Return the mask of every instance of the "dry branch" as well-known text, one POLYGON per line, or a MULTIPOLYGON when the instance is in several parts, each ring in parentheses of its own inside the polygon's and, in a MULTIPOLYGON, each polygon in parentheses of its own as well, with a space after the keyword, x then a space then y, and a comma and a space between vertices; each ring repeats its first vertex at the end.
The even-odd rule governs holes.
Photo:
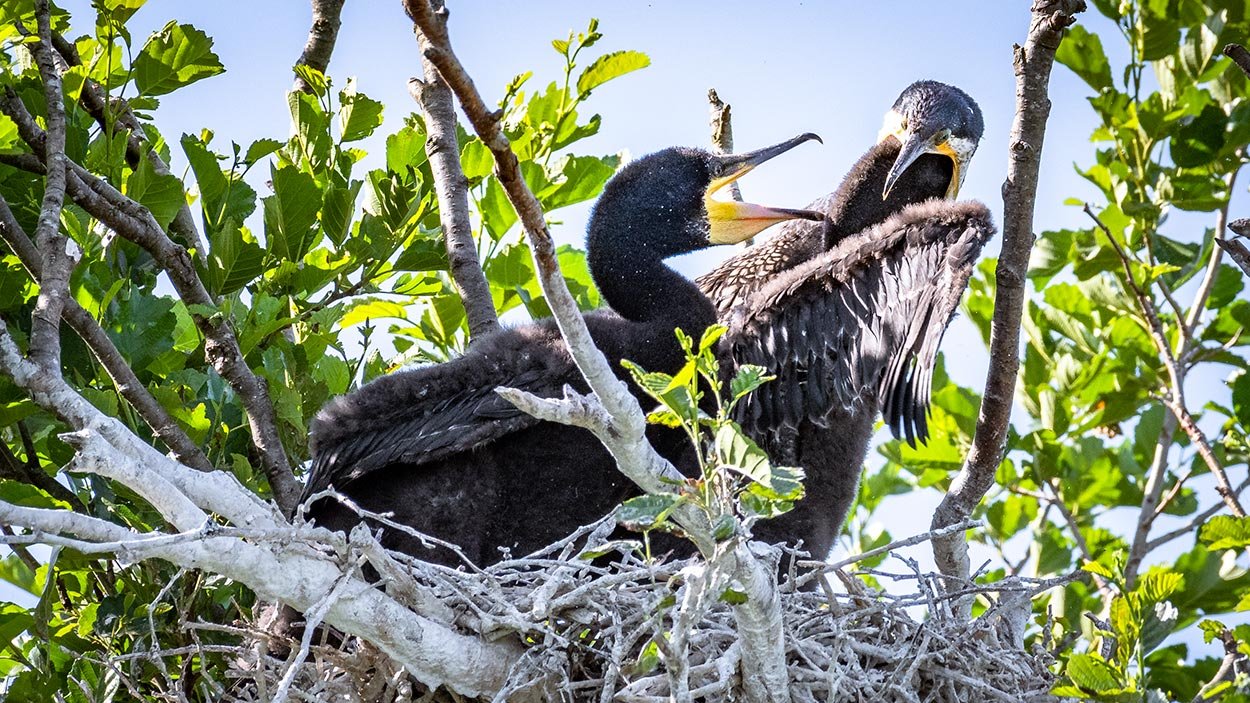
POLYGON ((1234 43, 1229 43, 1223 49, 1223 53, 1231 59, 1244 72, 1250 76, 1250 53, 1241 45, 1234 43))
MULTIPOLYGON (((311 0, 312 20, 306 44, 296 64, 309 66, 324 74, 327 70, 341 25, 341 13, 345 0, 311 0)), ((311 87, 298 75, 294 82, 293 90, 304 92, 311 92, 311 87)))
MULTIPOLYGON (((708 96, 710 112, 711 142, 715 153, 726 154, 733 153, 734 147, 734 142, 731 117, 731 105, 723 102, 718 95, 715 89, 709 89, 708 96)), ((738 182, 730 183, 729 193, 733 199, 739 201, 743 200, 738 182)))
MULTIPOLYGON (((465 309, 471 343, 500 328, 489 285, 479 260, 470 222, 468 202, 468 183, 460 164, 456 116, 452 92, 431 62, 422 55, 423 78, 409 79, 409 91, 426 115, 428 135, 426 146, 432 172, 451 275, 465 309)), ((422 51, 427 40, 418 32, 417 39, 422 51)))
MULTIPOLYGON (((1217 238, 1215 243, 1227 253, 1233 261, 1250 277, 1250 249, 1242 241, 1217 238)), ((1250 236, 1250 219, 1239 219, 1228 223, 1228 229, 1243 237, 1250 236)))
MULTIPOLYGON (((1017 108, 1010 135, 1009 170, 1003 186, 1004 211, 1002 251, 996 268, 996 297, 991 329, 989 368, 972 447, 963 466, 933 515, 932 528, 938 529, 967 519, 993 483, 994 477, 1004 455, 1019 363, 1019 336, 1029 258, 1034 241, 1033 218, 1041 153, 1050 106, 1048 84, 1055 54, 1066 28, 1074 22, 1074 15, 1086 9, 1084 0, 1034 0, 1029 31, 1024 47, 1016 45, 1014 56, 1017 108)), ((942 574, 965 579, 969 572, 966 540, 960 534, 933 541, 935 560, 942 574)))

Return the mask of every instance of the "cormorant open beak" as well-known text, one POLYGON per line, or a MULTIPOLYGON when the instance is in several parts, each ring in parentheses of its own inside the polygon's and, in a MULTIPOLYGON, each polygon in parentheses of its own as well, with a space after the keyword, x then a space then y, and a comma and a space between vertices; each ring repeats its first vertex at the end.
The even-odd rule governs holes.
POLYGON ((816 134, 806 133, 781 143, 743 154, 719 155, 713 157, 719 170, 706 189, 704 198, 710 226, 709 241, 714 244, 731 244, 743 241, 774 224, 792 219, 824 220, 824 214, 816 211, 772 207, 730 200, 721 200, 713 197, 716 192, 725 188, 761 164, 809 140, 822 141, 816 134))
POLYGON ((893 124, 893 129, 888 127, 882 130, 879 141, 892 137, 896 138, 901 144, 900 152, 887 176, 882 196, 886 198, 901 175, 919 158, 924 154, 931 153, 948 156, 953 161, 953 174, 945 198, 954 199, 962 186, 966 171, 965 166, 971 159, 976 147, 975 143, 951 137, 949 129, 929 130, 922 125, 914 128, 908 128, 900 116, 893 124))

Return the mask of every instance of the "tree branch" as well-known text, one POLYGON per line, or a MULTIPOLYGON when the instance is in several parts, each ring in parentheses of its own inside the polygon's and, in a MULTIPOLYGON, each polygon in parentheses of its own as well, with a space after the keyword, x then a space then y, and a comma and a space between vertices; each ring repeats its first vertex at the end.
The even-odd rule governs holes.
POLYGON ((39 282, 39 293, 33 313, 29 353, 34 361, 45 368, 59 373, 61 357, 60 332, 60 318, 69 295, 69 278, 80 254, 77 245, 60 232, 60 217, 66 190, 66 122, 60 76, 53 63, 50 22, 50 6, 48 0, 36 0, 35 6, 39 41, 28 45, 33 55, 43 82, 47 128, 43 152, 45 172, 45 188, 35 233, 43 274, 39 282))
POLYGON ((1241 45, 1234 43, 1229 43, 1223 49, 1223 53, 1228 57, 1244 72, 1250 77, 1250 53, 1241 45))
MULTIPOLYGON (((160 227, 149 210, 67 158, 67 189, 76 204, 113 231, 147 250, 163 269, 184 303, 189 307, 191 316, 204 339, 206 359, 239 396, 248 418, 250 433, 276 501, 285 514, 292 514, 302 487, 295 479, 278 434, 276 417, 264 379, 254 374, 244 359, 236 337, 227 319, 221 314, 204 314, 203 309, 217 307, 197 272, 186 248, 171 240, 160 227)), ((23 140, 39 155, 44 152, 47 135, 38 126, 12 89, 6 88, 0 99, 0 110, 13 119, 23 140)))
MULTIPOLYGON (((726 154, 734 153, 734 142, 731 118, 731 105, 723 103, 714 88, 708 90, 708 98, 710 109, 711 142, 715 153, 726 154)), ((730 194, 733 200, 739 201, 743 200, 738 182, 736 181, 730 184, 730 194)))
MULTIPOLYGON (((156 437, 168 447, 178 461, 201 470, 213 470, 212 465, 200 449, 191 440, 160 403, 151 395, 94 317, 72 297, 67 297, 62 314, 65 320, 84 342, 106 371, 120 395, 127 400, 153 432, 156 437)), ((42 277, 42 261, 37 249, 20 226, 4 198, 0 195, 0 236, 21 262, 35 282, 39 283, 42 277)))
MULTIPOLYGON (((1014 58, 1017 109, 1011 132, 1008 175, 1003 187, 1004 212, 1003 245, 996 272, 996 297, 991 332, 989 369, 973 442, 964 465, 934 513, 931 528, 938 529, 967 519, 994 482, 994 477, 1004 455, 1019 362, 1019 337, 1028 263, 1034 240, 1033 217, 1041 152, 1051 103, 1047 94, 1050 73, 1064 30, 1074 22, 1074 15, 1086 9, 1084 0, 1033 0, 1030 27, 1024 47, 1016 46, 1014 58)), ((945 576, 967 579, 969 567, 966 538, 961 534, 933 540, 936 565, 945 576)), ((966 618, 971 603, 966 601, 962 610, 966 618)))
MULTIPOLYGON (((125 99, 116 98, 111 102, 103 90, 93 81, 87 80, 82 83, 80 101, 84 108, 107 134, 112 135, 119 126, 127 130, 126 161, 133 168, 137 168, 141 158, 146 157, 152 165, 154 172, 160 175, 172 175, 168 166, 155 150, 144 145, 147 136, 142 124, 125 99)), ((184 202, 170 224, 169 230, 180 239, 184 246, 194 250, 200 257, 207 256, 207 250, 198 230, 189 204, 184 202)), ((65 40, 60 34, 52 33, 53 44, 63 61, 62 70, 81 65, 81 58, 73 44, 65 40)))
MULTIPOLYGON (((1228 254, 1233 261, 1250 277, 1250 251, 1243 242, 1235 240, 1229 240, 1217 238, 1215 243, 1228 254)), ((1250 219, 1243 218, 1230 222, 1227 227, 1239 236, 1246 237, 1250 236, 1250 219)))
POLYGON ((1164 418, 1155 446, 1151 465, 1147 473, 1147 479, 1133 540, 1125 567, 1125 581, 1129 588, 1133 587, 1141 564, 1151 548, 1149 540, 1149 533, 1157 516, 1157 508, 1160 503, 1168 468, 1167 461, 1168 451, 1171 446, 1177 425, 1176 417, 1169 413, 1164 418))
MULTIPOLYGON (((405 8, 422 35, 423 57, 432 63, 456 95, 473 128, 495 157, 496 173, 527 234, 542 289, 573 358, 595 395, 585 402, 599 404, 608 422, 592 429, 613 455, 623 473, 645 490, 666 490, 659 478, 664 474, 680 480, 681 474, 656 453, 645 438, 646 418, 623 382, 616 378, 601 352, 595 346, 577 306, 560 273, 553 242, 540 206, 521 176, 518 161, 502 129, 500 112, 489 110, 451 48, 446 28, 447 12, 444 6, 432 7, 428 0, 404 0, 405 8)), ((745 696, 750 701, 790 701, 781 614, 774 576, 744 542, 729 540, 732 551, 725 560, 727 572, 741 583, 748 594, 747 602, 733 608, 742 642, 742 677, 745 696)), ((713 540, 705 516, 679 510, 675 520, 692 523, 690 532, 706 557, 713 540)))
MULTIPOLYGON (((345 0, 311 0, 312 12, 312 20, 306 44, 296 64, 309 66, 324 74, 327 70, 341 24, 341 12, 345 0)), ((293 90, 307 93, 311 92, 311 87, 298 75, 294 81, 293 90)))
MULTIPOLYGON (((468 203, 468 182, 460 165, 456 114, 451 91, 434 66, 423 54, 421 61, 424 79, 410 78, 409 91, 426 116, 428 135, 426 146, 432 172, 451 275, 465 309, 471 344, 500 328, 489 285, 479 260, 470 221, 468 203)), ((423 34, 416 32, 417 41, 423 52, 428 43, 423 34)))

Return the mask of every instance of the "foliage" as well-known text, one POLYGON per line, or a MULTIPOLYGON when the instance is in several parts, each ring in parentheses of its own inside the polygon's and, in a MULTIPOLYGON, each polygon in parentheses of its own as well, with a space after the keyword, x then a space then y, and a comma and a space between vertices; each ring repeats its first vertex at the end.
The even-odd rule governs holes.
MULTIPOLYGON (((1091 159, 1077 168, 1098 194, 1090 227, 1041 233, 1032 261, 1017 419, 995 491, 980 509, 988 528, 975 534, 1004 564, 980 577, 1088 575, 1036 601, 1030 635, 1037 644, 1057 643, 1058 694, 1091 701, 1248 699, 1245 677, 1209 684, 1227 654, 1250 654, 1250 628, 1236 618, 1250 607, 1247 519, 1224 515, 1209 468, 1175 414, 1192 413, 1209 441, 1217 464, 1241 477, 1250 458, 1250 380, 1244 353, 1250 341, 1250 308, 1241 271, 1220 262, 1216 246, 1250 139, 1247 78, 1217 51, 1250 31, 1245 3, 1232 0, 1092 0, 1116 30, 1097 32, 1097 22, 1070 30, 1057 59, 1088 85, 1096 119, 1091 159), (1115 66, 1106 49, 1127 49, 1128 62, 1115 66)), ((146 40, 133 38, 127 24, 143 0, 99 0, 72 47, 80 60, 64 73, 68 157, 128 195, 184 247, 215 304, 190 307, 172 293, 149 252, 113 234, 76 204, 65 207, 60 225, 84 253, 71 282, 73 298, 97 320, 150 393, 212 462, 263 495, 269 493, 239 396, 210 366, 198 319, 226 320, 237 335, 245 364, 268 383, 285 451, 294 464, 306 459, 307 422, 326 400, 405 363, 446 360, 466 346, 465 312, 450 280, 421 117, 411 114, 393 134, 381 135, 385 107, 348 79, 341 87, 312 68, 296 67, 311 92, 289 94, 291 136, 227 145, 207 125, 197 133, 166 137, 151 116, 162 98, 226 71, 205 33, 173 20, 146 40), (131 111, 144 148, 187 166, 183 177, 127 153, 131 111), (200 241, 174 224, 190 203, 200 241), (92 115, 85 97, 95 87, 104 92, 103 114, 92 115), (382 151, 385 166, 364 172, 366 148, 382 151)), ((176 681, 189 698, 217 699, 225 656, 183 654, 189 647, 233 642, 236 634, 204 626, 245 617, 256 598, 241 585, 210 575, 53 549, 50 554, 18 551, 0 561, 0 577, 31 594, 35 608, 0 603, 0 672, 7 700, 121 700, 139 697, 121 681, 176 681), (117 671, 104 660, 151 650, 174 652, 160 659, 134 657, 117 671)), ((768 379, 749 366, 726 381, 709 350, 722 330, 714 328, 697 341, 682 335, 689 363, 674 376, 632 370, 659 405, 652 420, 685 429, 701 456, 702 476, 625 504, 618 517, 651 532, 679 505, 703 510, 723 541, 801 499, 801 471, 773 465, 730 419, 733 402, 768 379)), ((586 30, 551 42, 563 67, 557 79, 536 88, 528 71, 509 81, 499 106, 527 182, 548 212, 594 198, 618 165, 618 157, 575 154, 570 149, 599 130, 601 117, 578 115, 607 83, 650 62, 633 50, 588 55, 603 37, 593 20, 586 30)), ((57 435, 65 427, 0 377, 0 499, 21 505, 77 509, 141 531, 156 528, 160 516, 119 483, 59 471, 73 456, 57 435), (51 476, 68 477, 66 493, 44 491, 51 476)), ((852 548, 865 551, 894 539, 874 521, 895 493, 946 488, 969 448, 980 398, 938 370, 928 446, 883 445, 884 466, 864 477, 851 530, 852 548)), ((460 132, 459 155, 470 189, 476 239, 497 311, 533 318, 549 315, 510 207, 481 140, 460 132)), ((0 3, 0 87, 46 124, 42 82, 29 54, 33 1, 0 3)), ((0 115, 0 193, 26 231, 34 231, 44 180, 19 165, 30 152, 13 119, 0 115)), ((150 441, 152 434, 81 340, 64 335, 64 374, 89 400, 150 441)), ((0 317, 24 344, 37 290, 15 253, 0 247, 0 317)), ((986 261, 970 285, 968 317, 988 339, 994 294, 993 261, 986 261)), ((601 304, 581 251, 565 246, 558 255, 569 286, 585 310, 601 304)), ((55 9, 52 28, 65 36, 82 20, 55 9)), ((639 670, 657 665, 661 642, 645 647, 639 670)), ((150 698, 177 698, 178 691, 151 691, 150 698)))
POLYGON ((665 519, 680 504, 690 504, 699 509, 714 528, 714 538, 722 541, 734 535, 748 534, 755 520, 774 517, 792 509, 795 501, 803 498, 802 468, 774 466, 764 451, 731 418, 735 405, 749 393, 772 379, 763 367, 746 364, 736 369, 728 393, 724 393, 724 376, 716 355, 716 343, 728 328, 715 324, 703 332, 698 344, 680 329, 676 335, 688 361, 676 374, 649 372, 628 361, 623 362, 635 382, 660 405, 648 415, 648 422, 684 430, 698 458, 701 476, 685 480, 673 493, 644 495, 625 501, 618 516, 621 522, 647 530, 672 528, 665 519))
MULTIPOLYGON (((328 399, 405 363, 445 359, 464 349, 468 336, 463 307, 451 283, 421 116, 410 114, 394 134, 380 135, 384 108, 349 79, 338 89, 330 77, 304 65, 295 69, 313 90, 288 94, 292 135, 242 145, 217 138, 209 124, 197 134, 163 135, 149 116, 161 98, 225 71, 207 34, 173 20, 145 41, 132 36, 126 25, 142 1, 103 0, 83 24, 88 32, 72 42, 81 60, 65 77, 68 155, 148 209, 158 224, 185 245, 216 306, 188 306, 163 283, 160 269, 146 251, 106 230, 76 205, 66 206, 61 225, 85 253, 71 280, 71 295, 100 322, 138 378, 215 465, 228 470, 263 496, 268 492, 240 399, 208 363, 195 316, 229 320, 249 368, 267 382, 285 451, 294 464, 307 459, 307 422, 328 399), (128 160, 122 116, 128 106, 140 118, 144 147, 188 165, 186 177, 159 172, 148 159, 128 160), (189 202, 205 244, 199 248, 170 225, 189 202), (86 85, 106 91, 105 119, 97 121, 81 100, 86 85), (368 144, 385 151, 385 167, 361 171, 368 144), (384 327, 388 342, 377 343, 374 331, 384 327)), ((248 614, 255 597, 240 585, 204 574, 180 573, 154 562, 131 564, 62 550, 33 571, 16 553, 0 561, 0 577, 39 598, 36 609, 0 604, 0 674, 9 700, 99 700, 130 695, 102 660, 118 655, 233 640, 234 634, 183 627, 195 622, 228 623, 248 614)), ((587 31, 554 43, 562 68, 561 79, 529 91, 530 72, 511 80, 500 106, 527 180, 547 213, 594 198, 618 166, 619 157, 576 154, 569 149, 598 131, 601 117, 577 114, 607 82, 649 64, 644 54, 624 50, 586 58, 602 37, 594 20, 587 31)), ((550 314, 486 147, 461 130, 460 159, 469 182, 477 241, 497 311, 539 317, 550 314)), ((0 378, 0 436, 3 476, 16 477, 6 458, 53 477, 72 455, 57 436, 65 427, 0 378)), ((5 2, 0 11, 0 90, 12 90, 40 121, 46 113, 39 74, 22 35, 35 30, 32 2, 5 2)), ((65 334, 64 375, 90 400, 146 439, 153 437, 82 342, 65 334)), ((82 510, 141 531, 160 525, 159 516, 122 487, 102 479, 65 474, 82 510)), ((0 245, 0 315, 23 343, 37 290, 13 253, 0 245)), ((0 191, 27 232, 34 232, 43 179, 2 161, 0 191)), ((223 661, 179 655, 166 660, 187 694, 216 700, 223 661)), ((569 286, 584 309, 600 305, 582 250, 565 245, 558 253, 569 286)), ((23 482, 0 480, 0 500, 51 508, 59 500, 23 482)), ((9 118, 0 116, 0 154, 29 154, 9 118)), ((133 659, 124 673, 132 681, 156 680, 152 661, 133 659)), ((57 10, 53 28, 69 37, 71 17, 57 10)))
MULTIPOLYGON (((1075 167, 1100 196, 1090 209, 1124 251, 1126 263, 1093 219, 1086 229, 1041 232, 1028 273, 1033 289, 1025 310, 1025 343, 1017 399, 1025 412, 1017 414, 995 490, 980 508, 988 529, 977 537, 1000 555, 1004 568, 983 574, 988 580, 1006 574, 1046 577, 1084 568, 1087 577, 1035 603, 1035 623, 1057 642, 1075 642, 1060 650, 1062 681, 1055 693, 1081 699, 1111 701, 1192 700, 1226 655, 1218 640, 1227 633, 1243 652, 1250 651, 1250 631, 1235 614, 1246 609, 1250 580, 1244 560, 1244 520, 1209 516, 1223 509, 1208 467, 1166 404, 1182 402, 1206 433, 1217 460, 1236 482, 1245 475, 1250 414, 1245 355, 1250 319, 1242 272, 1216 258, 1213 241, 1229 220, 1229 200, 1250 143, 1250 106, 1245 75, 1218 52, 1228 41, 1244 42, 1249 26, 1244 2, 1181 0, 1177 2, 1095 0, 1093 4, 1118 32, 1095 33, 1096 17, 1070 29, 1056 58, 1090 87, 1089 104, 1098 120, 1091 162, 1075 167), (1158 318, 1179 379, 1173 378, 1133 284, 1139 285, 1158 318), (1105 50, 1114 44, 1127 50, 1128 63, 1115 66, 1105 50)), ((887 466, 865 479, 854 536, 864 548, 891 537, 863 529, 885 495, 931 486, 945 489, 970 445, 980 398, 939 375, 934 384, 933 439, 917 451, 895 441, 882 448, 887 466)), ((988 341, 994 294, 994 261, 985 261, 971 283, 966 313, 988 341)), ((1203 695, 1243 701, 1248 691, 1244 677, 1203 695)))

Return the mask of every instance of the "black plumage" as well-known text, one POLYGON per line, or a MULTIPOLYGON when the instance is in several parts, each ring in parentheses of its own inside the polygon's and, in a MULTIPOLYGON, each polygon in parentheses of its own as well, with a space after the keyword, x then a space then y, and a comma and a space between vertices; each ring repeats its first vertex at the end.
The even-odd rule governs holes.
MULTIPOLYGON (((502 331, 476 342, 465 355, 447 363, 396 372, 331 402, 316 416, 311 429, 312 464, 304 499, 332 486, 370 512, 389 512, 395 521, 457 545, 478 565, 498 561, 504 548, 524 555, 606 514, 638 490, 620 474, 603 446, 586 430, 539 421, 515 409, 493 391, 503 385, 546 397, 559 396, 565 384, 585 393, 587 389, 552 320, 502 331)), ((815 136, 803 136, 745 155, 715 155, 695 149, 670 148, 628 164, 606 186, 588 226, 588 256, 593 277, 610 309, 587 314, 586 322, 598 347, 623 378, 618 361, 627 358, 650 370, 675 372, 685 361, 673 331, 679 327, 696 335, 716 320, 716 311, 697 286, 665 265, 663 259, 717 243, 738 241, 777 221, 799 217, 822 219, 819 213, 716 201, 709 196, 762 162, 815 136)), ((332 499, 314 502, 308 514, 319 524, 344 531, 359 521, 355 513, 332 499)), ((433 561, 454 562, 452 554, 390 529, 383 540, 386 545, 433 561)), ((675 458, 687 445, 678 432, 656 428, 651 437, 660 452, 675 458)))
POLYGON ((926 439, 931 377, 940 340, 955 312, 981 248, 995 231, 985 206, 940 199, 955 194, 983 129, 979 108, 965 93, 949 86, 923 80, 907 88, 888 114, 879 142, 860 158, 837 190, 810 206, 828 213, 828 223, 789 222, 770 240, 730 259, 698 281, 729 328, 720 350, 728 365, 760 364, 778 377, 740 404, 738 420, 769 452, 775 462, 802 466, 807 471, 806 496, 789 514, 755 526, 756 536, 769 541, 802 542, 815 555, 823 558, 832 547, 854 497, 876 417, 881 412, 896 435, 914 443, 926 439))

